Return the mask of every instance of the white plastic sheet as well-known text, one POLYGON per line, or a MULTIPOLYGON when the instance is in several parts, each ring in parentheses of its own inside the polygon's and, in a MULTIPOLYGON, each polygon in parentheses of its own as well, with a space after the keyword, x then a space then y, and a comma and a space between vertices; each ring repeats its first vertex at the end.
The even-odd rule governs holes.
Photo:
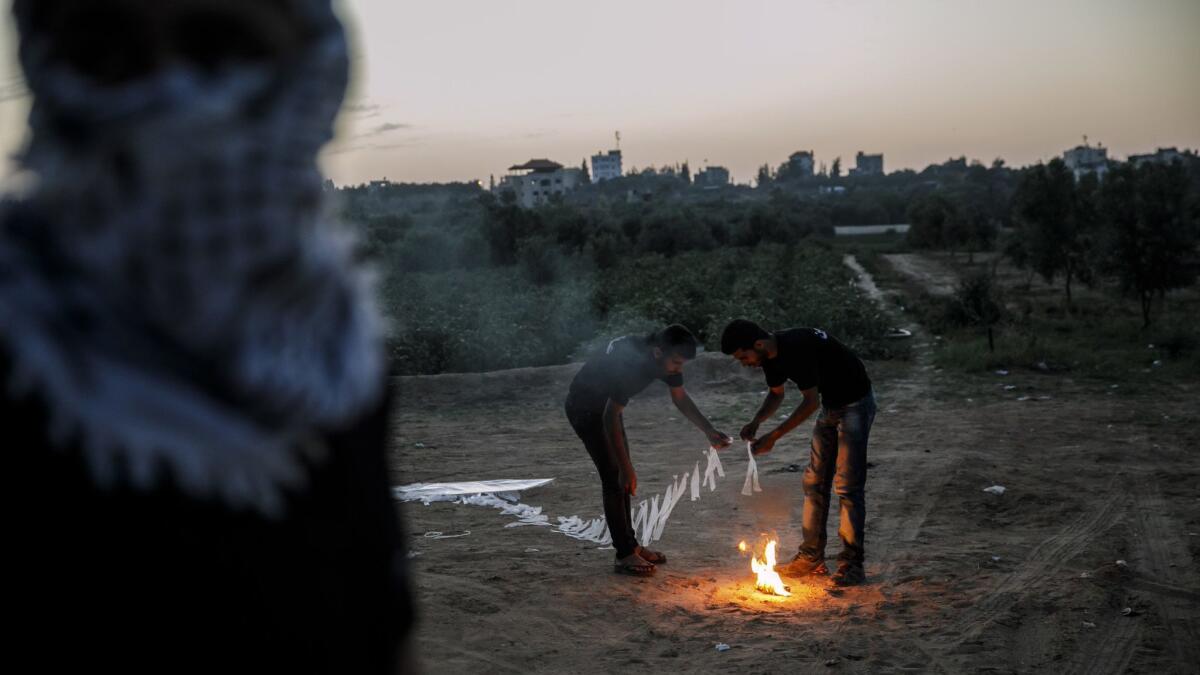
POLYGON ((746 442, 748 460, 747 471, 741 494, 746 496, 750 496, 755 492, 761 492, 761 488, 759 484, 757 466, 752 450, 752 443, 746 442))
POLYGON ((660 507, 659 516, 653 525, 650 541, 661 538, 663 529, 669 517, 670 509, 674 499, 674 481, 667 489, 663 497, 662 503, 660 507))
POLYGON ((658 521, 654 528, 650 541, 660 539, 668 521, 675 508, 687 490, 689 482, 688 474, 686 472, 681 479, 678 475, 673 476, 673 484, 669 486, 660 508, 658 521))
POLYGON ((677 482, 676 487, 675 504, 682 500, 683 495, 687 491, 689 482, 687 473, 685 472, 680 480, 677 482))
POLYGON ((631 518, 632 526, 633 531, 636 533, 640 527, 644 526, 648 516, 649 511, 648 508, 649 500, 642 500, 637 508, 633 510, 631 518))
POLYGON ((718 454, 716 448, 710 447, 707 452, 707 464, 703 484, 709 487, 710 491, 715 491, 716 487, 716 474, 723 478, 725 474, 718 454))
POLYGON ((434 501, 456 501, 460 496, 478 494, 514 493, 542 486, 554 480, 552 477, 541 479, 503 479, 476 481, 436 483, 416 483, 393 488, 394 497, 403 501, 421 501, 427 504, 434 501))
POLYGON ((642 535, 640 538, 641 541, 647 543, 654 541, 652 536, 655 530, 659 517, 659 495, 654 495, 650 501, 650 511, 646 521, 642 535))

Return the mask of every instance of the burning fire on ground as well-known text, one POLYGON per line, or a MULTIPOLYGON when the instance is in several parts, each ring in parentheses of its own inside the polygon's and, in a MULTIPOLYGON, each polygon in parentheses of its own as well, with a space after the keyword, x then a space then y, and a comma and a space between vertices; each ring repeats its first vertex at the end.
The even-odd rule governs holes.
MULTIPOLYGON (((773 539, 768 541, 764 550, 763 558, 760 560, 756 554, 751 556, 751 567, 756 576, 756 589, 764 593, 787 597, 791 595, 779 574, 775 569, 777 541, 773 539)), ((738 545, 739 552, 747 552, 747 545, 745 541, 741 541, 738 545)))

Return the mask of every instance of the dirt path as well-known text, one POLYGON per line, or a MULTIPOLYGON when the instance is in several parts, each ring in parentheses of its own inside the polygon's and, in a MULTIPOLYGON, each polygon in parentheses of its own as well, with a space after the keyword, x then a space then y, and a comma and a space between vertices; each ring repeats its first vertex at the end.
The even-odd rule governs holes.
MULTIPOLYGON (((869 586, 843 591, 792 581, 793 598, 777 599, 753 591, 748 561, 734 547, 765 532, 777 537, 785 560, 799 543, 800 474, 789 469, 807 456, 807 430, 796 430, 759 464, 764 492, 746 498, 739 493, 745 460, 735 453, 725 455, 727 475, 715 492, 679 504, 660 544, 672 559, 652 580, 611 575, 611 552, 538 527, 505 528, 514 520, 490 509, 453 504, 406 505, 422 616, 417 641, 430 672, 609 672, 641 667, 683 671, 816 672, 963 672, 1194 673, 1200 642, 1200 535, 1200 424, 1192 390, 1127 391, 1099 382, 1031 374, 952 379, 931 368, 921 331, 914 330, 915 363, 869 363, 881 407, 871 438, 867 532, 869 586), (470 536, 433 540, 425 531, 468 531, 470 536), (1008 488, 1000 497, 982 491, 995 483, 1008 488), (1016 401, 1029 392, 1051 399, 1016 401)), ((398 482, 553 476, 556 481, 521 498, 556 515, 599 516, 599 493, 591 463, 565 422, 560 405, 576 365, 483 374, 401 378, 395 460, 398 482)), ((656 385, 627 407, 627 423, 642 496, 653 495, 700 458, 705 441, 670 404, 665 389, 656 385)), ((732 433, 749 418, 764 392, 760 373, 743 370, 721 355, 703 355, 686 368, 687 389, 718 426, 732 433)), ((835 514, 829 555, 837 554, 835 514)))
POLYGON ((953 294, 958 282, 958 278, 955 272, 938 261, 926 256, 916 253, 897 253, 881 255, 898 272, 909 277, 918 283, 930 294, 936 296, 947 296, 953 294))
POLYGON ((882 292, 875 283, 874 279, 862 266, 858 261, 855 255, 849 254, 843 255, 843 263, 857 275, 856 283, 861 290, 872 300, 882 305, 884 304, 884 296, 882 292))

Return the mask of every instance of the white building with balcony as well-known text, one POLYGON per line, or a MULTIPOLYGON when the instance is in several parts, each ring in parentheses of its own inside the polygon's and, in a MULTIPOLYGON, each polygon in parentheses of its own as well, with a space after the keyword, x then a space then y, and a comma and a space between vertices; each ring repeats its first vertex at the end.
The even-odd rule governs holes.
POLYGON ((525 163, 509 167, 509 174, 505 175, 496 189, 497 193, 511 192, 515 195, 517 203, 522 207, 531 208, 548 203, 553 196, 566 194, 583 182, 583 171, 579 168, 567 168, 556 162, 546 159, 532 159, 525 163))

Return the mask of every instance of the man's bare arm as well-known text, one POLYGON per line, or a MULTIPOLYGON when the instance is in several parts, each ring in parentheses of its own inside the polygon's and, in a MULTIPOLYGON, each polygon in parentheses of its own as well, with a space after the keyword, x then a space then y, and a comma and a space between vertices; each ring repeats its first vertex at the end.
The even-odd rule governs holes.
POLYGON ((778 410, 785 397, 785 389, 783 385, 776 387, 770 387, 767 395, 751 422, 744 426, 740 435, 743 440, 750 441, 756 439, 758 427, 778 410))
POLYGON ((699 429, 704 433, 713 447, 721 448, 729 446, 732 440, 725 434, 716 429, 697 407, 684 388, 680 387, 671 387, 670 392, 673 403, 680 412, 699 429))
POLYGON ((755 454, 764 454, 770 451, 776 442, 785 435, 801 424, 820 408, 820 401, 816 386, 802 391, 804 399, 792 414, 777 427, 754 443, 753 450, 755 454))

